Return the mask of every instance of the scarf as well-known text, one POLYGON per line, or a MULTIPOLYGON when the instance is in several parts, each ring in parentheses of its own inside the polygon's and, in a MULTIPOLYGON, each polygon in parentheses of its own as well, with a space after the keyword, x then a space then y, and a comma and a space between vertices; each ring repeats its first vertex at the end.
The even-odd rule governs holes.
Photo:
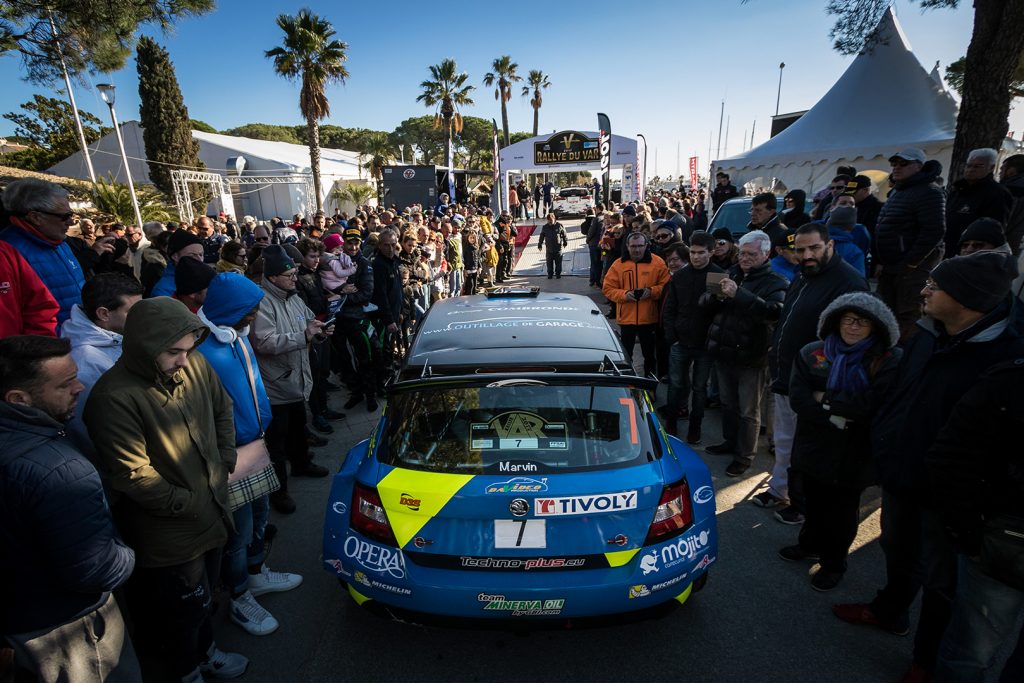
POLYGON ((874 335, 869 336, 863 340, 852 345, 845 344, 838 333, 833 333, 826 338, 824 348, 826 357, 830 362, 829 374, 827 381, 827 389, 830 394, 838 392, 857 393, 862 393, 869 388, 869 379, 867 369, 863 361, 866 353, 872 348, 876 341, 874 335))

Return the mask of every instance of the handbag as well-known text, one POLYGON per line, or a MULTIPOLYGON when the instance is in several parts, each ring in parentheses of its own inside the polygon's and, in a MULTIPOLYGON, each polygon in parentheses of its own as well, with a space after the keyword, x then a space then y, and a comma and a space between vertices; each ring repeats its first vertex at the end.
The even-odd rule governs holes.
POLYGON ((234 471, 228 475, 228 505, 232 511, 280 488, 280 482, 273 467, 264 437, 264 431, 260 413, 252 364, 244 340, 240 345, 245 361, 248 380, 260 430, 260 434, 255 440, 236 449, 237 457, 234 471))
POLYGON ((989 576, 1019 591, 1024 591, 1024 519, 1006 515, 995 515, 985 520, 980 561, 981 569, 989 576))

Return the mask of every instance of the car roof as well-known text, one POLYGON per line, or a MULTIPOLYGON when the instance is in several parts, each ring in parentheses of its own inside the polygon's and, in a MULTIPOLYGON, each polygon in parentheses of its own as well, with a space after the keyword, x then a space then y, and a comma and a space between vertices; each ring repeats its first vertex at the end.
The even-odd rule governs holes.
POLYGON ((504 296, 500 294, 463 296, 439 300, 432 305, 413 341, 402 371, 403 379, 414 379, 428 364, 432 372, 442 371, 445 375, 454 368, 505 367, 545 367, 595 371, 606 358, 615 363, 627 362, 620 343, 596 304, 587 297, 575 294, 539 292, 528 296, 504 296))

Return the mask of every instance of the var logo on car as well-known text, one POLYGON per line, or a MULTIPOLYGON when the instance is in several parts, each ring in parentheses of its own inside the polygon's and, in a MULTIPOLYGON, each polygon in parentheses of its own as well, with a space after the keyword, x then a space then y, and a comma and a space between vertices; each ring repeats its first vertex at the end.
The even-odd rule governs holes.
POLYGON ((696 489, 693 495, 694 502, 698 504, 703 504, 708 502, 714 498, 714 492, 710 486, 705 485, 696 489))
POLYGON ((637 508, 637 491, 618 492, 620 493, 535 499, 535 515, 543 516, 580 515, 597 512, 613 512, 637 508))

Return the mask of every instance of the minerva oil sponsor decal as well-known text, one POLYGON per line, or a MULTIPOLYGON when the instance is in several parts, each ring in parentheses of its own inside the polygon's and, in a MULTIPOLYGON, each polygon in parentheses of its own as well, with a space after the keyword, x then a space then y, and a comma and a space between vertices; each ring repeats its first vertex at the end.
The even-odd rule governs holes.
POLYGON ((495 612, 510 612, 512 617, 527 616, 558 616, 564 607, 565 599, 527 600, 515 600, 509 599, 504 595, 494 595, 482 593, 478 595, 478 602, 484 603, 483 610, 495 612))
POLYGON ((637 490, 616 493, 548 498, 535 498, 534 503, 535 515, 540 516, 560 516, 581 515, 593 513, 615 512, 636 509, 637 505, 637 490))

